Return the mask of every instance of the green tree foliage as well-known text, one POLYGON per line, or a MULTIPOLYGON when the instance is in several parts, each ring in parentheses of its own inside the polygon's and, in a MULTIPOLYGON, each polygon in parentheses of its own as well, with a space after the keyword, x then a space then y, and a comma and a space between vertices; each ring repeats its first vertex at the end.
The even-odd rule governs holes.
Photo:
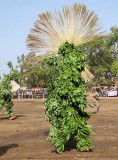
POLYGON ((115 76, 118 70, 117 63, 118 65, 118 27, 112 27, 111 29, 111 33, 104 38, 100 40, 95 41, 91 43, 91 42, 82 46, 81 48, 84 52, 86 55, 86 62, 87 64, 90 68, 91 72, 95 75, 95 79, 93 84, 99 85, 103 83, 109 84, 109 78, 108 80, 107 74, 109 71, 112 75, 112 77, 116 77, 115 76))
POLYGON ((29 54, 25 56, 26 55, 21 55, 21 57, 18 57, 18 66, 20 70, 19 72, 20 82, 21 86, 34 87, 46 87, 46 83, 51 71, 51 68, 47 67, 49 68, 43 66, 42 63, 36 61, 36 55, 33 53, 29 53, 29 54))
POLYGON ((86 62, 88 66, 89 66, 91 71, 94 74, 95 78, 96 84, 97 85, 100 83, 101 79, 101 77, 105 77, 106 76, 106 72, 111 68, 112 63, 111 54, 109 53, 105 43, 104 39, 100 40, 99 40, 91 43, 91 42, 83 46, 83 50, 86 55, 86 62))
POLYGON ((54 64, 55 68, 52 75, 51 76, 48 87, 49 93, 48 99, 47 99, 45 104, 46 110, 45 115, 48 121, 50 122, 51 126, 49 135, 49 139, 51 142, 55 147, 58 152, 63 151, 64 151, 65 146, 69 140, 75 140, 77 143, 77 150, 83 151, 87 151, 91 149, 92 145, 91 141, 89 137, 92 132, 91 128, 88 126, 86 121, 90 118, 90 114, 86 112, 85 111, 85 110, 88 106, 86 99, 87 96, 86 91, 85 85, 81 77, 81 73, 84 69, 84 64, 85 58, 84 54, 80 51, 79 47, 74 46, 73 44, 70 44, 67 42, 60 47, 58 52, 59 56, 53 58, 49 58, 46 63, 50 65, 54 64))
POLYGON ((12 72, 12 76, 14 80, 18 83, 19 83, 19 71, 17 70, 17 66, 16 66, 15 70, 11 61, 9 61, 8 60, 7 65, 10 70, 10 75, 12 72))
POLYGON ((11 61, 10 60, 7 64, 10 70, 11 73, 13 70, 13 65, 11 61))
POLYGON ((115 75, 118 73, 118 60, 117 59, 113 61, 111 71, 112 69, 112 74, 115 75))
POLYGON ((111 32, 108 37, 107 39, 107 43, 111 53, 113 57, 113 58, 118 60, 118 27, 111 27, 111 32))
POLYGON ((5 106, 7 113, 8 117, 12 117, 13 115, 13 103, 11 99, 12 99, 12 95, 11 90, 12 88, 11 83, 12 78, 13 80, 13 75, 11 72, 10 74, 4 75, 4 77, 0 84, 0 109, 4 108, 5 106))

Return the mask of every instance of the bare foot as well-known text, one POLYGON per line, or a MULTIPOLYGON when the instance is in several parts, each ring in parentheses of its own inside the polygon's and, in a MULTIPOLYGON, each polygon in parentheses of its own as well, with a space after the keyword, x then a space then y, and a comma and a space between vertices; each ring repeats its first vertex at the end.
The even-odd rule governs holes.
POLYGON ((15 116, 13 116, 9 118, 9 120, 13 120, 17 117, 15 116))

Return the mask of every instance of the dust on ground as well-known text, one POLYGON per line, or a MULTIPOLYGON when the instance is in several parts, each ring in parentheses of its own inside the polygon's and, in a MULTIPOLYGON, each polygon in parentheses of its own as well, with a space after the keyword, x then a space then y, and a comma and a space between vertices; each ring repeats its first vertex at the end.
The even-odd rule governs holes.
MULTIPOLYGON (((34 99, 32 100, 29 99, 25 100, 13 100, 14 104, 14 114, 18 117, 14 120, 8 120, 5 114, 5 109, 0 114, 0 160, 23 160, 27 159, 34 160, 118 160, 118 97, 114 98, 104 98, 99 101, 101 105, 100 110, 97 114, 92 114, 91 118, 88 122, 92 127, 96 135, 91 136, 94 146, 93 150, 90 152, 77 152, 73 146, 69 146, 67 150, 63 154, 58 154, 54 152, 54 147, 47 141, 48 133, 50 125, 46 120, 44 116, 45 108, 44 110, 43 100, 34 99)), ((95 111, 95 108, 90 110, 95 111)))

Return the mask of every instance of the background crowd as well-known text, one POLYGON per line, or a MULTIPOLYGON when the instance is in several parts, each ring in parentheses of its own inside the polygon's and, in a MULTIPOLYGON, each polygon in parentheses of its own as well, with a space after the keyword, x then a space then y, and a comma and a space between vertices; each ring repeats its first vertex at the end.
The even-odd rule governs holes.
POLYGON ((45 88, 41 88, 39 89, 27 89, 25 90, 19 89, 15 92, 12 93, 12 98, 15 99, 31 99, 35 98, 33 99, 46 98, 47 97, 47 93, 45 88))
MULTIPOLYGON (((15 92, 12 93, 12 98, 15 99, 34 99, 47 98, 47 93, 46 88, 39 88, 37 89, 28 89, 22 90, 24 89, 19 89, 15 92)), ((98 93, 100 97, 117 97, 118 95, 118 88, 113 88, 113 87, 109 89, 106 87, 107 88, 103 87, 99 87, 99 88, 92 87, 92 91, 94 92, 94 91, 98 93)), ((87 88, 87 92, 91 91, 89 90, 91 89, 87 88)))

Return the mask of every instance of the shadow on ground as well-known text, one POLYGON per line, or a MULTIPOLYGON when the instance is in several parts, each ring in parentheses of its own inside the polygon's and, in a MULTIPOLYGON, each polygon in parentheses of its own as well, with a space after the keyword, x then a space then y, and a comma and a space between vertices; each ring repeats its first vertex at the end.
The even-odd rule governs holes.
POLYGON ((6 154, 9 149, 18 147, 18 145, 16 144, 7 144, 9 145, 1 146, 0 147, 0 156, 4 155, 5 154, 6 154))

